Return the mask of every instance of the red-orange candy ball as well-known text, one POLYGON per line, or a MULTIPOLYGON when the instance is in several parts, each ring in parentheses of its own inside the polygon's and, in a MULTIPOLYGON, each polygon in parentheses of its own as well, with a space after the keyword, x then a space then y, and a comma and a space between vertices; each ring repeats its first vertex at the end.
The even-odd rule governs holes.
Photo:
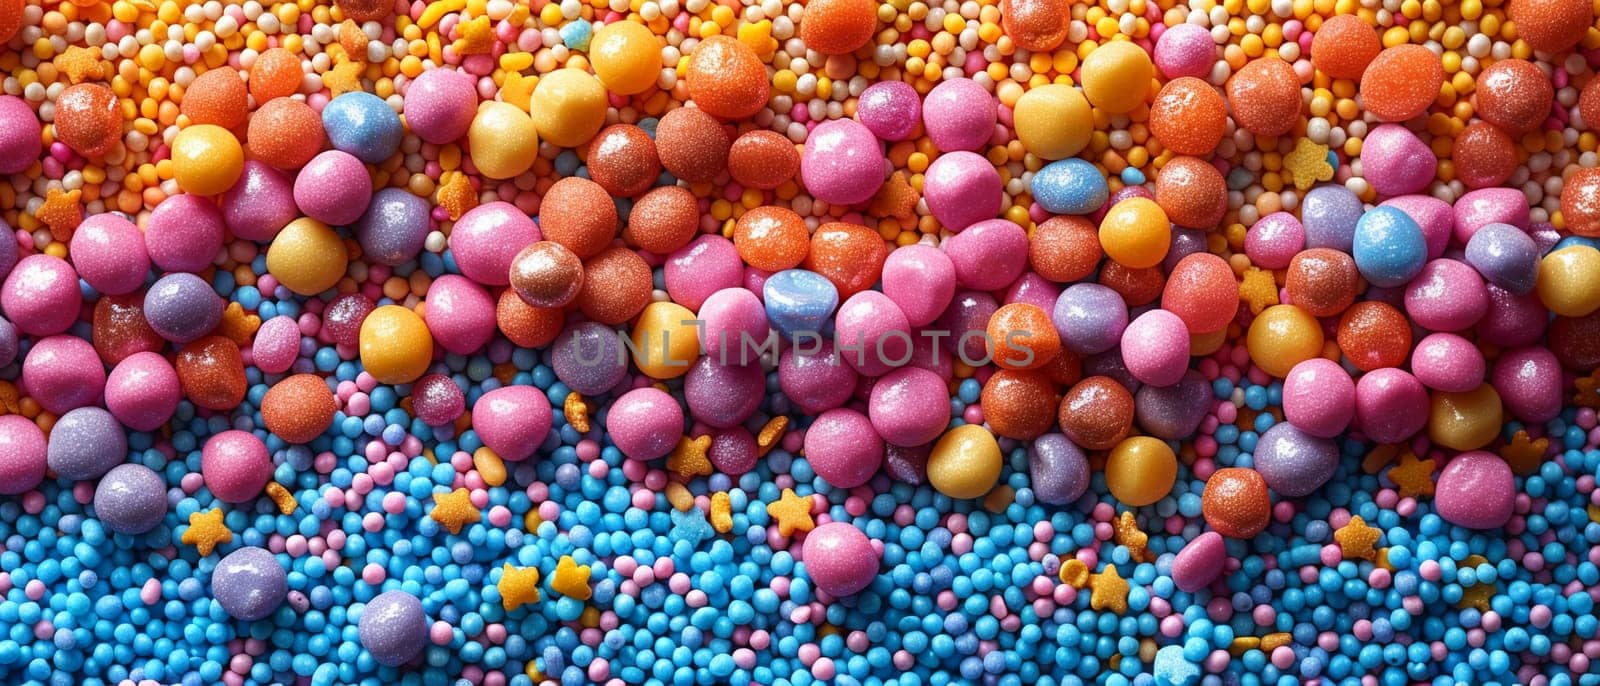
POLYGON ((1101 270, 1098 282, 1118 293, 1129 307, 1139 307, 1153 302, 1162 294, 1165 282, 1165 278, 1159 266, 1139 269, 1131 268, 1114 261, 1108 261, 1101 270))
POLYGON ((1081 280, 1089 276, 1098 264, 1102 255, 1099 243, 1097 227, 1086 218, 1078 216, 1063 215, 1049 218, 1035 228, 1029 243, 1029 263, 1033 270, 1048 280, 1065 283, 1081 280))
POLYGON ((95 304, 92 317, 91 340, 101 359, 109 366, 114 366, 129 356, 141 352, 160 352, 167 343, 149 324, 143 312, 144 295, 138 292, 125 295, 107 295, 100 298, 95 304))
POLYGON ((625 235, 633 244, 647 251, 661 255, 667 255, 686 245, 695 235, 699 228, 700 214, 697 199, 689 190, 679 186, 664 186, 653 189, 638 199, 630 212, 625 235))
POLYGON ((183 394, 197 407, 218 411, 233 410, 244 398, 247 388, 244 366, 238 345, 228 338, 213 335, 188 343, 177 353, 174 364, 183 394))
POLYGON ((1354 14, 1333 16, 1325 20, 1314 34, 1310 55, 1313 67, 1333 78, 1359 80, 1365 69, 1383 48, 1374 28, 1354 14))
POLYGON ((1586 129, 1591 131, 1600 130, 1600 77, 1591 76, 1581 93, 1578 107, 1580 116, 1586 129))
POLYGON ((1353 259, 1347 254, 1331 248, 1312 248, 1298 253, 1291 261, 1287 269, 1286 286, 1289 303, 1298 306, 1315 317, 1330 317, 1346 310, 1353 303, 1359 284, 1359 272, 1353 259))
POLYGON ((1579 43, 1593 24, 1595 18, 1593 4, 1587 0, 1511 0, 1506 11, 1515 25, 1517 35, 1538 51, 1554 53, 1566 51, 1579 43))
POLYGON ((561 333, 566 315, 560 308, 541 308, 528 304, 511 289, 505 289, 496 302, 496 324, 509 341, 521 347, 538 348, 548 345, 561 333))
POLYGON ((876 28, 878 4, 873 0, 807 0, 798 28, 800 37, 808 49, 827 55, 841 55, 850 53, 863 46, 871 39, 876 28))
POLYGON ((1077 383, 1063 396, 1058 413, 1058 422, 1064 434, 1077 445, 1088 450, 1109 450, 1130 433, 1134 416, 1134 403, 1132 395, 1120 384, 1107 376, 1091 376, 1077 383))
POLYGON ((805 223, 799 215, 788 208, 777 206, 762 206, 750 210, 740 216, 736 223, 733 242, 738 253, 745 263, 757 269, 769 272, 777 272, 798 266, 805 258, 809 249, 810 240, 805 223))
POLYGON ((638 195, 650 189, 659 177, 662 167, 655 143, 643 129, 629 124, 616 124, 603 129, 590 142, 586 160, 590 178, 612 195, 630 197, 638 195))
POLYGON ((1411 348, 1412 335, 1409 322, 1401 311, 1386 303, 1375 301, 1363 301, 1350 307, 1341 318, 1337 329, 1336 342, 1346 358, 1360 370, 1365 371, 1388 367, 1397 367, 1403 363, 1411 348))
POLYGON ((287 442, 293 444, 309 443, 331 427, 337 408, 332 392, 322 378, 313 374, 296 374, 283 379, 268 389, 262 399, 260 410, 266 428, 287 442))
POLYGON ((107 86, 97 83, 83 83, 65 88, 57 98, 54 125, 56 139, 84 157, 98 157, 110 152, 122 138, 122 114, 116 94, 107 86))
POLYGON ((752 130, 739 136, 732 144, 728 154, 727 167, 733 179, 746 187, 764 190, 775 189, 794 178, 799 169, 801 157, 794 144, 786 137, 779 133, 767 130, 752 130))
POLYGON ((583 268, 581 260, 567 248, 553 241, 542 240, 532 243, 520 251, 512 260, 509 276, 510 290, 531 306, 549 308, 561 308, 575 299, 583 283, 583 268))
POLYGON ((1470 188, 1481 188, 1499 186, 1514 173, 1517 163, 1515 143, 1509 135, 1494 125, 1480 121, 1468 125, 1453 141, 1451 157, 1457 179, 1470 188))
POLYGON ((1198 78, 1187 76, 1172 80, 1162 87, 1150 107, 1149 130, 1165 148, 1182 155, 1208 156, 1213 152, 1225 134, 1227 119, 1226 105, 1222 97, 1212 85, 1198 78))
POLYGON ((247 136, 247 146, 251 157, 274 167, 291 170, 302 167, 321 151, 324 135, 324 131, 319 114, 302 101, 280 98, 260 105, 255 113, 250 117, 247 136))
POLYGON ((1440 57, 1422 45, 1404 44, 1383 50, 1368 66, 1361 77, 1360 94, 1365 109, 1384 121, 1402 122, 1423 114, 1439 95, 1445 76, 1440 57))
POLYGON ((0 0, 0 44, 7 42, 14 36, 20 28, 23 20, 23 15, 26 5, 26 0, 0 0))
POLYGON ((1263 137, 1280 136, 1292 130, 1299 118, 1302 105, 1299 78, 1290 64, 1282 59, 1263 57, 1249 62, 1227 80, 1226 90, 1236 123, 1250 133, 1263 137))
POLYGON ((1561 209, 1566 229, 1578 235, 1588 237, 1600 237, 1600 168, 1582 168, 1573 173, 1566 180, 1560 198, 1561 209))
POLYGON ((573 252, 581 259, 586 259, 599 253, 609 245, 616 234, 618 219, 616 208, 609 194, 596 182, 579 177, 567 177, 558 181, 549 188, 540 204, 539 227, 544 238, 559 243, 573 252))
POLYGON ((1068 33, 1071 10, 1069 0, 1001 0, 1000 7, 1002 28, 1017 47, 1036 53, 1053 51, 1064 41, 1068 33))
POLYGON ((1252 468, 1219 468, 1207 481, 1202 492, 1202 514, 1209 526, 1222 535, 1238 539, 1249 539, 1263 531, 1271 520, 1271 501, 1268 487, 1263 477, 1252 468))
POLYGON ((838 222, 822 224, 812 235, 809 249, 804 263, 806 268, 828 279, 837 288, 841 302, 856 293, 869 288, 879 280, 888 249, 878 233, 860 225, 838 222))
POLYGON ((690 97, 704 111, 714 116, 726 119, 739 119, 753 116, 767 104, 770 91, 770 81, 764 64, 751 48, 735 38, 724 35, 715 35, 701 41, 690 56, 685 77, 690 97))
POLYGON ((584 284, 576 300, 581 311, 592 320, 607 325, 616 325, 633 318, 649 303, 652 290, 652 273, 648 264, 632 250, 620 247, 610 247, 584 263, 584 284))
POLYGON ((675 177, 692 183, 713 181, 726 167, 732 142, 720 123, 706 112, 696 108, 681 107, 668 112, 658 123, 655 142, 661 164, 675 177))
POLYGON ((1228 191, 1224 177, 1214 166, 1199 158, 1183 156, 1171 159, 1159 170, 1155 185, 1155 199, 1173 223, 1185 227, 1205 229, 1215 228, 1226 212, 1228 191))
POLYGON ((303 77, 302 63, 294 54, 283 48, 272 48, 258 54, 249 71, 249 93, 253 96, 258 107, 272 99, 291 95, 299 90, 303 77))
POLYGON ((1083 378, 1082 360, 1069 349, 1063 346, 1055 358, 1041 370, 1057 388, 1068 388, 1075 384, 1083 378))
POLYGON ((1059 397, 1056 387, 1044 371, 1026 371, 1002 369, 995 372, 983 386, 980 401, 984 420, 995 434, 1022 440, 1034 439, 1053 428, 1059 397))
POLYGON ((1239 305, 1239 290, 1238 281, 1227 261, 1216 255, 1202 252, 1188 255, 1177 262, 1167 279, 1162 296, 1162 308, 1178 316, 1192 334, 1202 334, 1223 330, 1236 317, 1239 305))
POLYGON ((1554 95, 1553 85, 1545 73, 1530 61, 1517 59, 1504 59, 1493 63, 1478 73, 1474 93, 1475 111, 1482 119, 1518 135, 1529 132, 1541 125, 1549 115, 1554 95))
POLYGON ((233 68, 224 66, 209 70, 197 76, 183 92, 179 111, 195 124, 213 124, 224 128, 233 129, 245 121, 248 109, 247 89, 244 81, 233 68))
POLYGON ((377 0, 335 0, 335 5, 341 9, 345 17, 353 20, 358 23, 364 23, 370 21, 380 21, 390 14, 394 6, 393 1, 377 0))
POLYGON ((1061 348, 1061 342, 1048 314, 1040 307, 1027 303, 1013 303, 1002 306, 990 317, 986 332, 989 338, 991 356, 995 365, 1003 369, 1039 369, 1045 366, 1054 358, 1061 348))

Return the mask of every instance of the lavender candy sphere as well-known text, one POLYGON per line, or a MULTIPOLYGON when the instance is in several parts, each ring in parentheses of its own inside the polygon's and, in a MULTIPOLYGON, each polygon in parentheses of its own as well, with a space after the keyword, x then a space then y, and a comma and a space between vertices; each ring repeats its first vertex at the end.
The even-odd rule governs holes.
POLYGON ((1464 259, 1490 283, 1497 285, 1516 295, 1524 295, 1534 290, 1541 254, 1533 240, 1525 231, 1505 223, 1492 223, 1479 228, 1467 243, 1464 259))
POLYGON ((1077 283, 1065 289, 1057 300, 1050 318, 1066 348, 1080 355, 1097 354, 1116 347, 1129 323, 1127 307, 1120 294, 1106 286, 1088 283, 1077 283))
POLYGON ((1084 452, 1062 433, 1049 433, 1036 438, 1029 450, 1030 482, 1035 497, 1041 502, 1049 505, 1064 506, 1076 500, 1086 492, 1091 480, 1091 471, 1084 452))
POLYGON ((1214 400, 1210 383, 1198 371, 1188 370, 1176 384, 1165 386, 1142 385, 1135 396, 1135 418, 1141 428, 1152 436, 1166 440, 1182 440, 1191 437, 1204 419, 1214 400))
POLYGON ((423 248, 431 228, 429 202, 402 188, 385 188, 374 194, 370 204, 352 228, 367 260, 393 266, 415 259, 423 248))
POLYGON ((4 281, 19 262, 19 247, 16 237, 16 233, 10 225, 0 218, 0 282, 4 281))
POLYGON ((709 356, 703 356, 691 368, 684 377, 683 393, 692 418, 715 428, 729 428, 743 423, 759 408, 765 392, 765 375, 760 365, 726 365, 709 356))
POLYGON ((15 495, 29 491, 41 483, 47 472, 46 441, 44 434, 33 421, 19 415, 0 415, 0 495, 15 495))
POLYGON ((294 181, 293 194, 295 203, 305 215, 334 227, 354 223, 367 208, 372 196, 370 177, 361 159, 340 150, 327 150, 311 159, 299 172, 294 181))
POLYGON ((942 152, 978 150, 993 137, 998 119, 998 106, 993 95, 971 78, 945 79, 927 93, 923 106, 923 123, 930 139, 942 152))
POLYGON ((646 461, 663 457, 670 453, 683 435, 684 418, 682 409, 671 395, 652 387, 633 389, 615 400, 606 413, 605 427, 612 441, 625 456, 637 460, 646 461))
POLYGON ((215 329, 221 320, 225 303, 204 279, 191 273, 177 272, 164 275, 152 285, 145 297, 144 314, 151 328, 166 340, 181 344, 196 340, 215 329))
POLYGON ((59 418, 53 428, 48 441, 47 460, 49 466, 60 478, 81 481, 99 478, 126 459, 128 455, 127 439, 122 427, 109 412, 98 407, 82 407, 70 411, 59 418))
POLYGON ((915 446, 930 443, 942 434, 950 422, 950 398, 945 381, 935 372, 915 367, 903 367, 882 377, 874 384, 870 394, 868 415, 873 427, 886 443, 903 446, 915 446))
POLYGON ((573 390, 585 395, 600 395, 613 388, 627 375, 628 363, 618 332, 602 324, 586 321, 567 327, 555 340, 549 350, 552 368, 559 380, 573 390))
POLYGON ((1326 184, 1310 189, 1301 202, 1301 222, 1305 232, 1305 248, 1330 248, 1347 253, 1351 252, 1356 225, 1364 211, 1363 204, 1357 196, 1342 185, 1326 184))
POLYGON ((1000 213, 1004 191, 998 171, 982 156, 966 150, 940 154, 927 169, 924 177, 923 196, 929 210, 941 225, 953 232, 959 232, 975 222, 991 218, 1000 213))
POLYGON ((1161 267, 1163 271, 1169 274, 1181 259, 1194 253, 1207 251, 1207 240, 1208 232, 1203 230, 1178 227, 1174 226, 1172 232, 1170 246, 1166 256, 1163 260, 1161 267))
POLYGON ((167 513, 167 487, 161 476, 144 465, 129 463, 115 466, 103 476, 96 487, 93 502, 95 514, 106 527, 117 534, 135 535, 146 533, 159 525, 167 513))
POLYGON ((403 113, 408 127, 420 138, 428 143, 445 144, 460 139, 469 129, 478 105, 478 96, 473 78, 465 73, 447 68, 435 68, 426 70, 408 83, 405 93, 403 113))
POLYGON ((832 342, 826 340, 817 344, 793 345, 786 348, 780 357, 777 370, 781 390, 793 404, 808 414, 818 414, 843 405, 852 395, 858 380, 857 374, 837 353, 832 342))
POLYGON ((16 328, 6 318, 0 317, 0 367, 5 367, 15 361, 19 353, 19 341, 16 328))
POLYGON ((1273 425, 1260 435, 1253 455, 1254 467, 1274 491, 1285 497, 1301 497, 1313 493, 1331 478, 1338 466, 1339 450, 1332 441, 1307 434, 1286 422, 1273 425))
POLYGON ((465 411, 465 397, 460 387, 448 376, 441 374, 428 374, 413 384, 411 396, 416 417, 429 426, 441 426, 451 423, 465 411))
POLYGON ((300 215, 293 194, 293 180, 287 173, 255 160, 246 160, 239 180, 222 195, 220 206, 225 225, 236 237, 257 242, 270 242, 282 228, 300 215))
POLYGON ((0 95, 0 174, 18 174, 25 171, 39 158, 42 151, 42 126, 38 117, 23 99, 10 95, 0 95))
POLYGON ((870 586, 880 567, 879 554, 866 535, 854 526, 843 522, 831 522, 821 525, 808 534, 802 548, 802 557, 807 573, 817 588, 836 597, 850 596, 870 586))
POLYGON ((219 561, 212 573, 211 589, 213 597, 230 616, 243 621, 255 621, 268 617, 283 603, 288 592, 286 573, 274 555, 261 547, 246 546, 232 552, 219 561))
POLYGON ((382 665, 396 667, 405 664, 422 653, 428 641, 428 622, 421 603, 416 597, 403 591, 393 590, 379 594, 365 605, 358 623, 358 636, 363 647, 382 665))
POLYGON ((911 135, 922 116, 921 97, 912 85, 899 81, 879 81, 865 89, 858 98, 856 118, 878 138, 888 141, 899 141, 907 139, 911 135))
POLYGON ((875 195, 885 180, 886 163, 881 144, 869 129, 854 120, 841 119, 822 123, 810 132, 801 160, 801 175, 804 185, 816 199, 835 205, 851 205, 867 201, 875 195))

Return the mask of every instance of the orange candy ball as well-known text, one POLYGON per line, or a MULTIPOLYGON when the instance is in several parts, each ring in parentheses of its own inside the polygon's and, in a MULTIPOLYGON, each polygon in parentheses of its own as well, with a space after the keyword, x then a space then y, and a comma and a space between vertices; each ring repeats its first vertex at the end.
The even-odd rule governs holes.
POLYGON ((1069 0, 1000 0, 1001 27, 1017 47, 1037 53, 1054 51, 1067 37, 1071 12, 1069 0))
MULTIPOLYGON (((225 66, 206 71, 194 79, 184 91, 179 111, 195 124, 213 124, 224 128, 233 129, 246 120, 248 106, 247 89, 244 81, 234 69, 225 66)), ((319 120, 317 130, 321 129, 319 120)))
POLYGON ((800 37, 808 49, 827 55, 841 55, 853 52, 870 41, 876 29, 878 4, 873 0, 808 0, 801 17, 798 29, 800 37))
POLYGON ((786 137, 779 133, 767 130, 752 130, 741 135, 733 142, 728 154, 727 166, 731 175, 736 182, 747 187, 763 190, 775 189, 794 178, 799 171, 801 157, 794 144, 786 137))
POLYGON ((249 93, 253 96, 258 107, 272 99, 291 95, 299 90, 303 77, 302 63, 294 54, 283 48, 271 48, 257 56, 249 71, 249 93))
POLYGON ((1423 114, 1438 97, 1445 78, 1440 57, 1422 45, 1404 44, 1383 50, 1368 66, 1361 77, 1360 93, 1365 109, 1384 121, 1402 122, 1423 114))
POLYGON ((605 249, 616 235, 618 220, 616 208, 609 194, 596 182, 579 177, 567 177, 558 181, 549 188, 540 204, 539 225, 544 239, 559 243, 573 252, 581 259, 588 259, 605 249))
POLYGON ((661 164, 675 177, 692 183, 713 181, 726 167, 732 142, 720 123, 706 112, 696 108, 683 107, 672 110, 662 117, 657 126, 655 142, 661 164))
POLYGON ((584 263, 584 283, 575 301, 582 312, 593 321, 608 325, 620 324, 634 317, 649 303, 652 290, 652 273, 648 264, 632 250, 620 247, 610 247, 584 263))
POLYGON ((383 0, 335 0, 335 5, 341 9, 345 17, 353 20, 358 23, 364 23, 370 21, 380 21, 390 14, 394 6, 393 2, 387 2, 383 0))
POLYGON ((1592 237, 1600 237, 1600 168, 1581 168, 1571 174, 1566 180, 1560 197, 1562 213, 1566 229, 1579 236, 1592 237))
POLYGON ((809 249, 810 239, 804 221, 799 215, 788 208, 777 206, 761 206, 744 213, 736 222, 733 243, 742 260, 754 268, 769 272, 776 272, 796 267, 805 259, 809 249))
POLYGON ((1498 60, 1480 71, 1475 82, 1474 96, 1475 112, 1484 120, 1505 129, 1509 133, 1518 135, 1529 132, 1541 125, 1550 114, 1554 88, 1548 76, 1530 61, 1517 59, 1498 60))
POLYGON ((1130 268, 1118 262, 1109 261, 1101 269, 1098 280, 1099 283, 1117 292, 1129 307, 1140 307, 1152 302, 1162 294, 1165 278, 1159 266, 1139 269, 1130 268))
POLYGON ((1229 78, 1226 84, 1227 96, 1237 124, 1250 133, 1265 137, 1279 136, 1291 131, 1299 118, 1302 106, 1300 80, 1291 64, 1279 58, 1262 57, 1251 61, 1229 78))
POLYGON ((1186 76, 1172 80, 1162 87, 1151 106, 1148 124, 1151 133, 1166 148, 1182 155, 1208 156, 1213 152, 1225 134, 1227 121, 1227 107, 1221 95, 1208 83, 1198 78, 1186 76))
POLYGON ((808 253, 804 262, 805 268, 827 278, 837 288, 841 302, 856 293, 869 288, 879 280, 888 251, 887 247, 878 233, 860 225, 838 222, 821 224, 812 235, 808 253))
POLYGON ((1058 413, 1058 422, 1064 434, 1078 446, 1087 450, 1109 450, 1123 440, 1131 431, 1135 407, 1133 397, 1121 384, 1107 376, 1091 376, 1077 383, 1063 396, 1058 413))
POLYGON ((251 157, 274 167, 289 170, 301 168, 321 151, 324 133, 320 117, 310 106, 298 100, 279 98, 260 106, 250 118, 247 133, 247 147, 251 157))
POLYGON ((1554 53, 1564 51, 1577 45, 1584 37, 1595 20, 1593 4, 1587 0, 1510 0, 1507 9, 1508 16, 1515 24, 1517 35, 1538 51, 1554 53))
POLYGON ((267 429, 290 444, 302 444, 311 442, 330 427, 338 409, 332 393, 322 378, 313 374, 296 374, 283 379, 267 390, 261 402, 260 412, 267 429))
POLYGON ((1025 303, 1013 303, 1002 306, 990 317, 986 332, 989 338, 990 351, 994 364, 1002 369, 1039 369, 1046 366, 1058 353, 1061 347, 1059 335, 1046 312, 1036 305, 1025 303))
POLYGON ((85 83, 67 87, 61 92, 56 101, 56 112, 54 123, 56 139, 84 157, 100 157, 111 151, 121 139, 123 119, 117 96, 109 87, 98 83, 85 83))
POLYGON ((767 104, 771 86, 766 67, 751 48, 733 37, 716 35, 700 41, 689 58, 685 79, 690 97, 706 113, 726 119, 739 119, 753 116, 767 104))
POLYGON ((1092 274, 1102 255, 1100 248, 1097 228, 1086 218, 1072 215, 1058 215, 1050 218, 1037 226, 1030 237, 1029 250, 1029 261, 1032 269, 1048 280, 1063 283, 1082 280, 1092 274))
POLYGON ((565 314, 561 308, 541 308, 526 303, 514 290, 507 288, 499 297, 496 304, 496 323, 501 332, 514 344, 521 347, 536 348, 550 345, 563 329, 565 314))
POLYGON ((980 404, 984 420, 995 434, 1021 440, 1033 439, 1052 429, 1056 419, 1055 410, 1059 401, 1057 389, 1046 372, 1000 369, 993 374, 984 385, 980 397, 980 404))
POLYGON ((229 411, 238 406, 245 396, 247 385, 244 366, 238 345, 228 338, 211 335, 184 345, 175 358, 174 365, 184 396, 198 407, 216 411, 229 411))
POLYGON ((1412 336, 1410 324, 1405 315, 1395 307, 1378 301, 1363 301, 1350 307, 1341 318, 1337 328, 1336 341, 1345 356, 1361 371, 1400 366, 1405 360, 1411 348, 1412 336))
POLYGON ((1245 468, 1222 468, 1213 473, 1206 483, 1202 495, 1202 513, 1208 525, 1222 535, 1238 539, 1249 539, 1263 531, 1271 521, 1271 499, 1265 479, 1256 470, 1245 468))
POLYGON ((636 201, 629 215, 629 224, 624 234, 632 243, 647 251, 661 255, 667 255, 681 248, 694 238, 700 226, 700 214, 697 199, 688 189, 677 186, 664 186, 650 190, 636 201))
POLYGON ((1191 333, 1202 334, 1223 330, 1234 320, 1239 308, 1239 282, 1225 259, 1210 253, 1201 252, 1184 256, 1173 268, 1166 282, 1161 306, 1179 317, 1191 333))
POLYGON ((629 124, 615 124, 600 131, 590 142, 586 159, 590 177, 611 195, 629 197, 636 196, 650 189, 658 179, 662 168, 655 143, 643 129, 629 124))
POLYGON ((1383 47, 1374 28, 1354 14, 1332 16, 1325 20, 1314 34, 1310 55, 1313 67, 1333 78, 1357 80, 1383 47))
POLYGON ((1591 76, 1581 93, 1578 107, 1580 116, 1586 129, 1591 131, 1600 130, 1600 77, 1591 76))
POLYGON ((1302 251, 1292 258, 1287 270, 1286 285, 1289 303, 1297 306, 1316 317, 1331 317, 1344 311, 1353 302, 1360 284, 1360 276, 1354 260, 1346 253, 1330 248, 1313 248, 1302 251))
POLYGON ((1451 156, 1457 179, 1470 188, 1481 188, 1499 186, 1513 174, 1517 165, 1516 144, 1508 134, 1492 124, 1480 121, 1469 125, 1454 139, 1451 156))
POLYGON ((1204 229, 1215 228, 1227 211, 1228 190, 1223 175, 1211 164, 1197 157, 1177 157, 1170 160, 1160 169, 1155 182, 1155 199, 1172 222, 1184 227, 1204 229))

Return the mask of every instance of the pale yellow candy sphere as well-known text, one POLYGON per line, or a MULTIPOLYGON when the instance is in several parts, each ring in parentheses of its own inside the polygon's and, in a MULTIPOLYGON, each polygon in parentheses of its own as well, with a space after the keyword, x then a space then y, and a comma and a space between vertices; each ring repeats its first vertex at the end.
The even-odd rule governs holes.
POLYGON ((1094 129, 1093 117, 1088 99, 1077 88, 1063 84, 1048 84, 1026 91, 1016 103, 1013 114, 1017 137, 1029 153, 1046 160, 1059 160, 1076 155, 1088 145, 1094 129))
POLYGON ((967 424, 950 430, 941 437, 932 449, 927 462, 928 482, 942 494, 955 499, 969 499, 981 497, 993 488, 1001 473, 1002 457, 998 444, 992 433, 980 425, 967 424))
POLYGON ((539 136, 533 120, 518 107, 502 102, 489 101, 481 104, 470 126, 468 133, 469 153, 472 161, 482 175, 492 179, 507 179, 518 175, 531 168, 538 154, 539 136))
POLYGON ((314 295, 333 288, 345 274, 348 264, 348 255, 342 239, 327 225, 314 219, 303 217, 291 222, 280 231, 268 248, 266 262, 268 272, 284 286, 301 295, 314 295))

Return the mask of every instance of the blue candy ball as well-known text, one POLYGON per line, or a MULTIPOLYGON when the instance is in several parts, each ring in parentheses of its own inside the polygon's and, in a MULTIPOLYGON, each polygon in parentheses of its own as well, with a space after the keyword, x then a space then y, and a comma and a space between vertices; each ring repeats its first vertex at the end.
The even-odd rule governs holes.
POLYGON ((369 164, 381 164, 397 151, 403 135, 403 128, 398 115, 385 101, 372 94, 364 92, 349 92, 334 98, 322 110, 322 123, 330 141, 335 149, 348 153, 369 164))
POLYGON ((1091 213, 1104 204, 1108 198, 1109 190, 1105 176, 1091 163, 1079 158, 1070 158, 1050 163, 1039 170, 1033 177, 1030 188, 1036 202, 1047 211, 1054 214, 1072 214, 1079 215, 1091 213))
POLYGON ((1365 213, 1357 222, 1352 242, 1352 253, 1360 273, 1369 283, 1381 287, 1395 287, 1403 285, 1415 277, 1424 267, 1427 257, 1426 241, 1418 224, 1400 209, 1380 205, 1365 213))

